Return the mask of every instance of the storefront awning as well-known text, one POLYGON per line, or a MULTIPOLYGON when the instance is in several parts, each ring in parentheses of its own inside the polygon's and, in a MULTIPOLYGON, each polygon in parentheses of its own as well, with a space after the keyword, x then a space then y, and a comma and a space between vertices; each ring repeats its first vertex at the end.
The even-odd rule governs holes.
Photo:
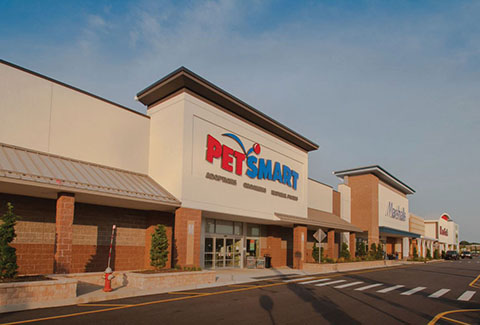
POLYGON ((175 207, 180 206, 180 202, 157 183, 147 175, 67 158, 4 144, 0 144, 0 183, 14 184, 23 188, 32 187, 39 187, 53 189, 58 192, 62 191, 87 194, 97 196, 107 196, 111 198, 139 201, 153 205, 158 204, 175 207))
POLYGON ((381 226, 379 229, 380 234, 393 235, 404 237, 416 238, 420 238, 421 236, 418 234, 410 232, 400 230, 392 228, 381 226))
POLYGON ((293 216, 277 213, 274 214, 282 221, 294 224, 303 224, 308 226, 312 226, 321 228, 334 229, 339 231, 350 232, 362 232, 361 229, 342 219, 334 214, 319 210, 308 208, 308 217, 304 218, 293 216))

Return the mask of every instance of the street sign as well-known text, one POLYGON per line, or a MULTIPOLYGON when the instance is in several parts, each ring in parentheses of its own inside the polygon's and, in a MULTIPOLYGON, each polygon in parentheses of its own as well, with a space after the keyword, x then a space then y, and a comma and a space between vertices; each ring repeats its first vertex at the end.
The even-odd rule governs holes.
POLYGON ((317 232, 314 233, 313 237, 320 243, 326 238, 326 234, 322 229, 318 229, 317 232))

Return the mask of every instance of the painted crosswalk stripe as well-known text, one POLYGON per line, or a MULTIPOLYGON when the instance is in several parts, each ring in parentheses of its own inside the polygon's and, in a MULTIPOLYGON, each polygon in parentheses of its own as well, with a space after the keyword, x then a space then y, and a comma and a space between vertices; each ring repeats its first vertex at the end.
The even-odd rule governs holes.
POLYGON ((335 286, 335 288, 345 288, 356 285, 363 283, 363 281, 357 281, 359 282, 354 282, 341 285, 335 286))
POLYGON ((324 282, 330 280, 330 278, 326 278, 322 279, 319 279, 308 281, 298 283, 298 284, 302 284, 302 285, 314 283, 320 282, 324 282))
POLYGON ((305 278, 300 278, 285 280, 282 281, 284 282, 293 282, 297 281, 310 280, 316 278, 314 277, 303 277, 305 278))
POLYGON ((355 289, 357 291, 362 291, 372 288, 377 287, 383 285, 383 283, 375 283, 377 284, 373 284, 362 287, 355 289))
POLYGON ((335 281, 328 282, 324 283, 314 285, 316 286, 324 286, 328 285, 333 284, 344 282, 347 280, 337 280, 335 281))
POLYGON ((405 286, 403 285, 397 285, 377 291, 379 293, 385 293, 401 288, 405 286))
POLYGON ((462 301, 468 301, 473 297, 476 292, 477 291, 466 291, 458 298, 457 299, 457 300, 462 301))
POLYGON ((441 289, 432 294, 427 297, 434 298, 438 298, 442 296, 451 290, 449 289, 441 289))
POLYGON ((401 293, 401 295, 411 295, 415 293, 423 290, 427 288, 425 287, 418 287, 414 288, 408 291, 401 293))

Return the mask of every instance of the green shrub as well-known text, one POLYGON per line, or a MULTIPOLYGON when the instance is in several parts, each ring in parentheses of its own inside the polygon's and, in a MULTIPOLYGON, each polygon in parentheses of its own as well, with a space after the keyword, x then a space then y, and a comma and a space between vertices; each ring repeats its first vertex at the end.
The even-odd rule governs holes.
POLYGON ((380 260, 384 259, 384 254, 383 245, 380 243, 379 243, 376 249, 375 258, 376 260, 380 260))
POLYGON ((426 258, 428 259, 432 259, 431 252, 429 248, 427 248, 426 258))
POLYGON ((417 249, 414 245, 413 250, 413 256, 414 258, 418 258, 418 254, 417 249))
POLYGON ((164 225, 159 224, 155 229, 155 231, 152 235, 151 250, 150 249, 151 266, 155 267, 157 270, 165 267, 168 260, 168 249, 169 245, 166 233, 166 229, 164 225))
POLYGON ((318 263, 319 261, 319 248, 316 244, 316 242, 314 242, 314 245, 312 251, 312 256, 314 260, 314 261, 318 263))
POLYGON ((439 259, 440 257, 440 255, 438 249, 436 249, 434 250, 434 254, 433 258, 435 259, 439 259))
POLYGON ((324 254, 324 248, 322 247, 320 247, 320 262, 324 263, 323 262, 325 261, 324 254))
POLYGON ((14 214, 13 210, 13 206, 11 203, 7 203, 7 210, 5 214, 0 218, 3 222, 0 226, 0 279, 6 279, 15 278, 17 274, 18 267, 17 263, 16 250, 14 247, 10 246, 10 244, 16 236, 15 231, 15 227, 18 217, 14 214))
POLYGON ((346 259, 344 260, 349 260, 350 258, 350 254, 348 244, 344 242, 341 246, 340 257, 346 259))
POLYGON ((356 248, 356 256, 362 257, 366 256, 366 250, 367 248, 364 241, 360 241, 356 248))

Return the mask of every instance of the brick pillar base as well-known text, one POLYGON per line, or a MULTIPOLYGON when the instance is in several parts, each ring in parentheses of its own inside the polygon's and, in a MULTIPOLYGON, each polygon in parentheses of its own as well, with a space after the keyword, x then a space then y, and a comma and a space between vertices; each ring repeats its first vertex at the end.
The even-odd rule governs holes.
POLYGON ((167 269, 172 267, 172 262, 173 240, 172 239, 173 233, 172 227, 174 215, 169 213, 156 212, 152 212, 152 215, 149 216, 146 221, 145 244, 144 267, 147 269, 155 269, 150 264, 151 261, 150 256, 150 252, 152 239, 152 235, 155 231, 158 224, 162 224, 165 225, 166 231, 169 247, 168 260, 165 267, 167 269))
POLYGON ((74 194, 66 193, 59 193, 58 195, 56 207, 56 228, 55 243, 54 266, 54 273, 61 274, 70 273, 72 261, 72 248, 73 230, 74 208, 75 199, 74 194))
POLYGON ((356 234, 353 232, 351 232, 349 236, 350 248, 349 246, 350 252, 350 254, 353 259, 356 255, 356 234))
POLYGON ((307 233, 307 227, 302 225, 294 225, 293 246, 293 267, 296 269, 303 269, 303 264, 305 260, 306 253, 307 233))
POLYGON ((334 230, 330 230, 328 231, 327 240, 327 257, 332 258, 332 259, 336 257, 335 250, 335 232, 334 230))
POLYGON ((202 211, 188 208, 178 208, 175 213, 174 238, 174 264, 182 267, 187 266, 193 266, 200 267, 201 236, 201 227, 202 211))

